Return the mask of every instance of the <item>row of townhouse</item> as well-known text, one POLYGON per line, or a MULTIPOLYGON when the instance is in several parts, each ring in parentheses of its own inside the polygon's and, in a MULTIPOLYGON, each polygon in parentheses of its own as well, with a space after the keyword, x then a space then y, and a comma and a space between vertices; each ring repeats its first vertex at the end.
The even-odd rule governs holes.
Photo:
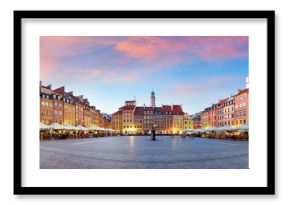
POLYGON ((193 116, 193 127, 194 129, 210 127, 214 126, 219 127, 226 125, 233 126, 238 126, 242 124, 249 124, 249 89, 247 88, 242 90, 238 90, 236 95, 231 96, 227 98, 220 100, 216 103, 206 108, 202 111, 198 113, 193 116))
POLYGON ((105 119, 103 115, 96 107, 91 105, 87 98, 84 98, 83 95, 77 96, 73 95, 73 92, 66 92, 64 86, 54 89, 52 89, 51 85, 45 86, 40 81, 40 121, 46 125, 50 125, 53 123, 58 123, 64 125, 70 125, 74 126, 81 125, 85 127, 92 127, 96 126, 103 127, 111 127, 111 123, 110 120, 105 119))

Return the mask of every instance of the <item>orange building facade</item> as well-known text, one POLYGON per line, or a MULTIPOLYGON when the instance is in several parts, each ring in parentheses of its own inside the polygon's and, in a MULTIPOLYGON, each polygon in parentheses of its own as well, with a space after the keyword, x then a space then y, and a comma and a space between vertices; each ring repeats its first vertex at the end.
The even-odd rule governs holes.
POLYGON ((239 126, 237 125, 244 124, 249 124, 249 90, 248 88, 243 90, 238 90, 238 93, 234 96, 235 102, 235 109, 234 114, 235 116, 234 121, 234 125, 239 126))
POLYGON ((101 124, 102 120, 100 120, 102 117, 99 110, 94 106, 91 106, 88 99, 84 99, 82 95, 78 96, 74 96, 72 91, 70 92, 65 92, 65 86, 52 90, 50 85, 44 87, 40 81, 40 121, 47 125, 51 125, 53 123, 58 123, 64 125, 70 125, 74 126, 81 125, 85 127, 102 127, 99 125, 110 127, 110 122, 106 122, 106 124, 101 124))
POLYGON ((52 95, 52 90, 51 92, 50 86, 46 87, 40 87, 40 122, 44 123, 45 124, 49 124, 53 123, 53 101, 50 96, 52 95))

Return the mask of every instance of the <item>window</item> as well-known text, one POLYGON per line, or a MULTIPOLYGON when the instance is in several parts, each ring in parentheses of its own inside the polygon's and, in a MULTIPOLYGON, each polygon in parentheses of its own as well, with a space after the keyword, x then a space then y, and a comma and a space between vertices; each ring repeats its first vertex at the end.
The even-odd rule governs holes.
POLYGON ((45 106, 49 107, 48 106, 48 102, 45 102, 45 106))
POLYGON ((54 102, 54 106, 58 106, 58 103, 56 102, 54 102))
POLYGON ((246 110, 244 110, 243 113, 244 116, 246 116, 246 110))
POLYGON ((45 102, 42 101, 41 104, 43 106, 45 106, 45 102))
POLYGON ((243 104, 244 108, 246 106, 246 102, 244 102, 243 104))

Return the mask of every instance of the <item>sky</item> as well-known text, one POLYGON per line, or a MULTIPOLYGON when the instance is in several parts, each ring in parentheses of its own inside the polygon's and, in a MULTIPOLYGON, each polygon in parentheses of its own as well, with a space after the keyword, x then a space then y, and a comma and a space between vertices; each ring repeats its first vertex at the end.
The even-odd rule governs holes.
POLYGON ((191 114, 197 113, 219 100, 236 93, 237 89, 245 89, 248 72, 248 36, 243 36, 40 36, 40 79, 44 85, 51 84, 53 89, 64 86, 67 92, 72 91, 76 96, 82 95, 89 100, 92 105, 104 112, 112 114, 117 111, 119 107, 123 106, 125 100, 136 99, 138 106, 150 106, 150 93, 154 89, 156 98, 156 106, 176 104, 182 104, 184 112, 191 114))

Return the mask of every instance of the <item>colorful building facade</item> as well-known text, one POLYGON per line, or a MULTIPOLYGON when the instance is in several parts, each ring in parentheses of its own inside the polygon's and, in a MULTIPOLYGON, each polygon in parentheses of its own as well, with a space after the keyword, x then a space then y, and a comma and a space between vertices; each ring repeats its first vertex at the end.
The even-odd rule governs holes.
POLYGON ((234 97, 235 102, 234 113, 234 124, 235 126, 239 126, 241 124, 249 124, 249 90, 248 88, 243 90, 238 90, 237 94, 234 97))
POLYGON ((84 99, 82 95, 78 96, 74 96, 72 91, 67 93, 64 86, 58 88, 53 90, 50 85, 44 87, 40 81, 40 121, 47 125, 51 125, 53 123, 58 123, 64 125, 70 125, 74 126, 81 125, 85 127, 103 127, 105 126, 109 128, 111 126, 111 122, 107 118, 106 123, 102 123, 103 115, 100 114, 100 110, 96 109, 96 107, 90 105, 88 99, 84 99))
POLYGON ((193 118, 194 129, 199 129, 197 123, 200 123, 200 128, 206 128, 214 126, 217 127, 221 127, 226 125, 231 126, 238 126, 242 124, 249 124, 249 89, 248 88, 237 91, 237 94, 221 100, 218 100, 218 103, 214 104, 210 107, 205 108, 204 110, 198 114, 200 115, 194 114, 201 117, 198 118, 193 118))
POLYGON ((120 133, 127 134, 150 134, 153 125, 157 134, 174 134, 184 129, 184 113, 181 105, 163 105, 160 107, 156 107, 156 101, 155 94, 152 90, 150 101, 150 107, 146 106, 137 106, 136 100, 125 101, 125 105, 122 107, 120 107, 118 111, 112 114, 112 129, 120 133))
POLYGON ((193 129, 200 129, 201 127, 201 113, 197 113, 193 115, 192 114, 193 124, 193 129))
POLYGON ((184 125, 183 129, 193 129, 193 122, 192 115, 191 117, 188 113, 184 113, 184 125))

